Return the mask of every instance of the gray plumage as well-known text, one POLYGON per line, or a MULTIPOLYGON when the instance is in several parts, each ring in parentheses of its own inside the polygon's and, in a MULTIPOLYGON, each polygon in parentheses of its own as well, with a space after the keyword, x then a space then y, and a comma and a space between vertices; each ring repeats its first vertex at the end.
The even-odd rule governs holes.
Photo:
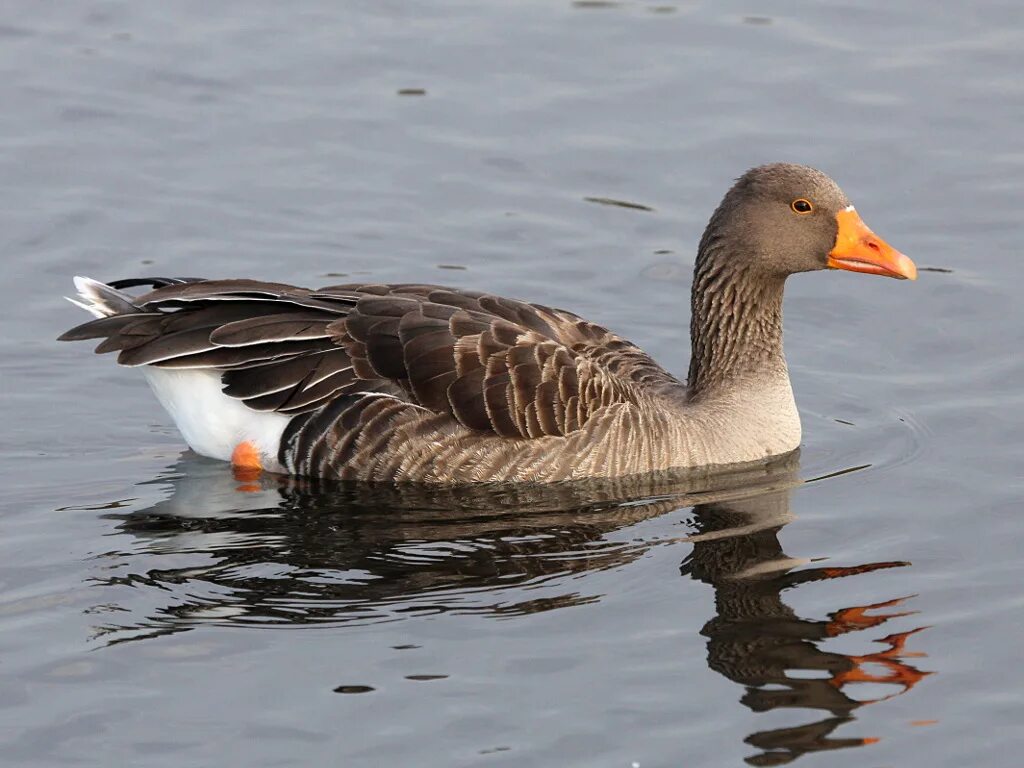
POLYGON ((822 268, 836 237, 835 217, 825 216, 809 224, 787 211, 792 196, 813 197, 824 214, 840 210, 849 203, 828 176, 797 166, 766 166, 744 175, 714 214, 700 245, 692 294, 690 387, 671 375, 631 342, 570 312, 478 292, 421 284, 351 284, 312 289, 250 280, 154 279, 155 289, 134 299, 118 290, 129 283, 89 286, 112 314, 67 331, 62 340, 103 338, 96 352, 117 352, 120 365, 219 371, 224 393, 257 411, 275 411, 292 417, 281 439, 278 461, 292 474, 364 480, 451 483, 490 481, 553 481, 591 477, 616 477, 669 469, 750 462, 791 451, 799 445, 800 429, 782 350, 782 288, 790 272, 822 268), (788 213, 775 215, 780 200, 788 213))

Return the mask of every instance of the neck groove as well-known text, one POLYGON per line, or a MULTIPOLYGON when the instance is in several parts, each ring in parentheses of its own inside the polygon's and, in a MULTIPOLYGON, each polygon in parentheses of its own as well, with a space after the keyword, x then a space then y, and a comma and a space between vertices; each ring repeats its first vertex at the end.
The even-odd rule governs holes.
POLYGON ((703 398, 741 382, 761 379, 773 381, 780 373, 788 378, 783 350, 782 311, 784 278, 752 273, 724 251, 723 244, 705 236, 700 249, 695 267, 691 301, 691 358, 688 379, 690 398, 703 398))

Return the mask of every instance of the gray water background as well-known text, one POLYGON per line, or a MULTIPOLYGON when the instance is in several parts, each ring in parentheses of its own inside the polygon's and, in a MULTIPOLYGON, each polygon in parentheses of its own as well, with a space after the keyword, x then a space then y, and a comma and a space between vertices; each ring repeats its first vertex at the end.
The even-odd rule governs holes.
POLYGON ((0 234, 3 286, 0 560, 0 761, 3 765, 708 766, 784 764, 844 766, 1015 766, 1022 750, 1024 395, 1021 229, 1024 150, 1024 11, 1018 2, 468 2, 350 2, 0 3, 0 234), (689 274, 696 242, 719 196, 746 167, 780 159, 814 164, 835 176, 875 231, 929 270, 915 284, 842 273, 798 275, 786 290, 786 349, 805 432, 799 478, 857 470, 717 508, 596 505, 576 499, 413 500, 326 497, 300 490, 243 492, 222 466, 191 456, 138 375, 53 338, 84 317, 64 301, 73 273, 105 279, 150 274, 254 277, 312 286, 351 280, 420 281, 475 287, 569 308, 635 339, 674 372, 686 372, 689 274), (737 523, 726 549, 686 537, 737 523), (633 201, 650 211, 587 202, 586 197, 633 201), (850 668, 884 683, 848 680, 850 668))

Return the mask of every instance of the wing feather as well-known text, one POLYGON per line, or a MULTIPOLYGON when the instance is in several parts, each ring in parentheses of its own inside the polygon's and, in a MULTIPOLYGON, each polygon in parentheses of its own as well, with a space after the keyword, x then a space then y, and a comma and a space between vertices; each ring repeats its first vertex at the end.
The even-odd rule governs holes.
MULTIPOLYGON (((220 371, 225 393, 253 408, 292 414, 336 412, 336 418, 368 418, 367 424, 392 423, 383 417, 404 403, 450 417, 469 430, 511 438, 569 435, 614 403, 640 403, 653 387, 682 386, 636 347, 596 325, 567 312, 478 292, 418 284, 356 284, 331 286, 313 291, 289 285, 248 280, 178 281, 157 278, 117 283, 119 287, 144 284, 158 286, 134 300, 134 311, 94 320, 73 328, 61 337, 66 340, 100 338, 99 352, 116 351, 121 364, 184 368, 207 368, 220 371), (340 399, 387 394, 390 402, 365 408, 334 407, 340 399)), ((355 448, 323 441, 309 447, 308 462, 323 462, 355 448)), ((323 419, 303 421, 305 431, 323 419)))

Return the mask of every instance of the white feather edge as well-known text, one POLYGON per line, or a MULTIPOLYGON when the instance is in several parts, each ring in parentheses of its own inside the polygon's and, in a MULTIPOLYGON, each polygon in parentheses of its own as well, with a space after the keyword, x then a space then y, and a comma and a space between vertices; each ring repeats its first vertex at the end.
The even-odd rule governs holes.
POLYGON ((95 318, 100 319, 108 316, 106 313, 89 304, 71 297, 65 296, 63 298, 78 307, 88 312, 95 318))
POLYGON ((101 287, 112 290, 102 282, 83 276, 74 276, 73 281, 78 292, 80 300, 69 297, 64 297, 68 301, 91 314, 97 319, 111 316, 117 313, 109 307, 97 287, 101 287))

